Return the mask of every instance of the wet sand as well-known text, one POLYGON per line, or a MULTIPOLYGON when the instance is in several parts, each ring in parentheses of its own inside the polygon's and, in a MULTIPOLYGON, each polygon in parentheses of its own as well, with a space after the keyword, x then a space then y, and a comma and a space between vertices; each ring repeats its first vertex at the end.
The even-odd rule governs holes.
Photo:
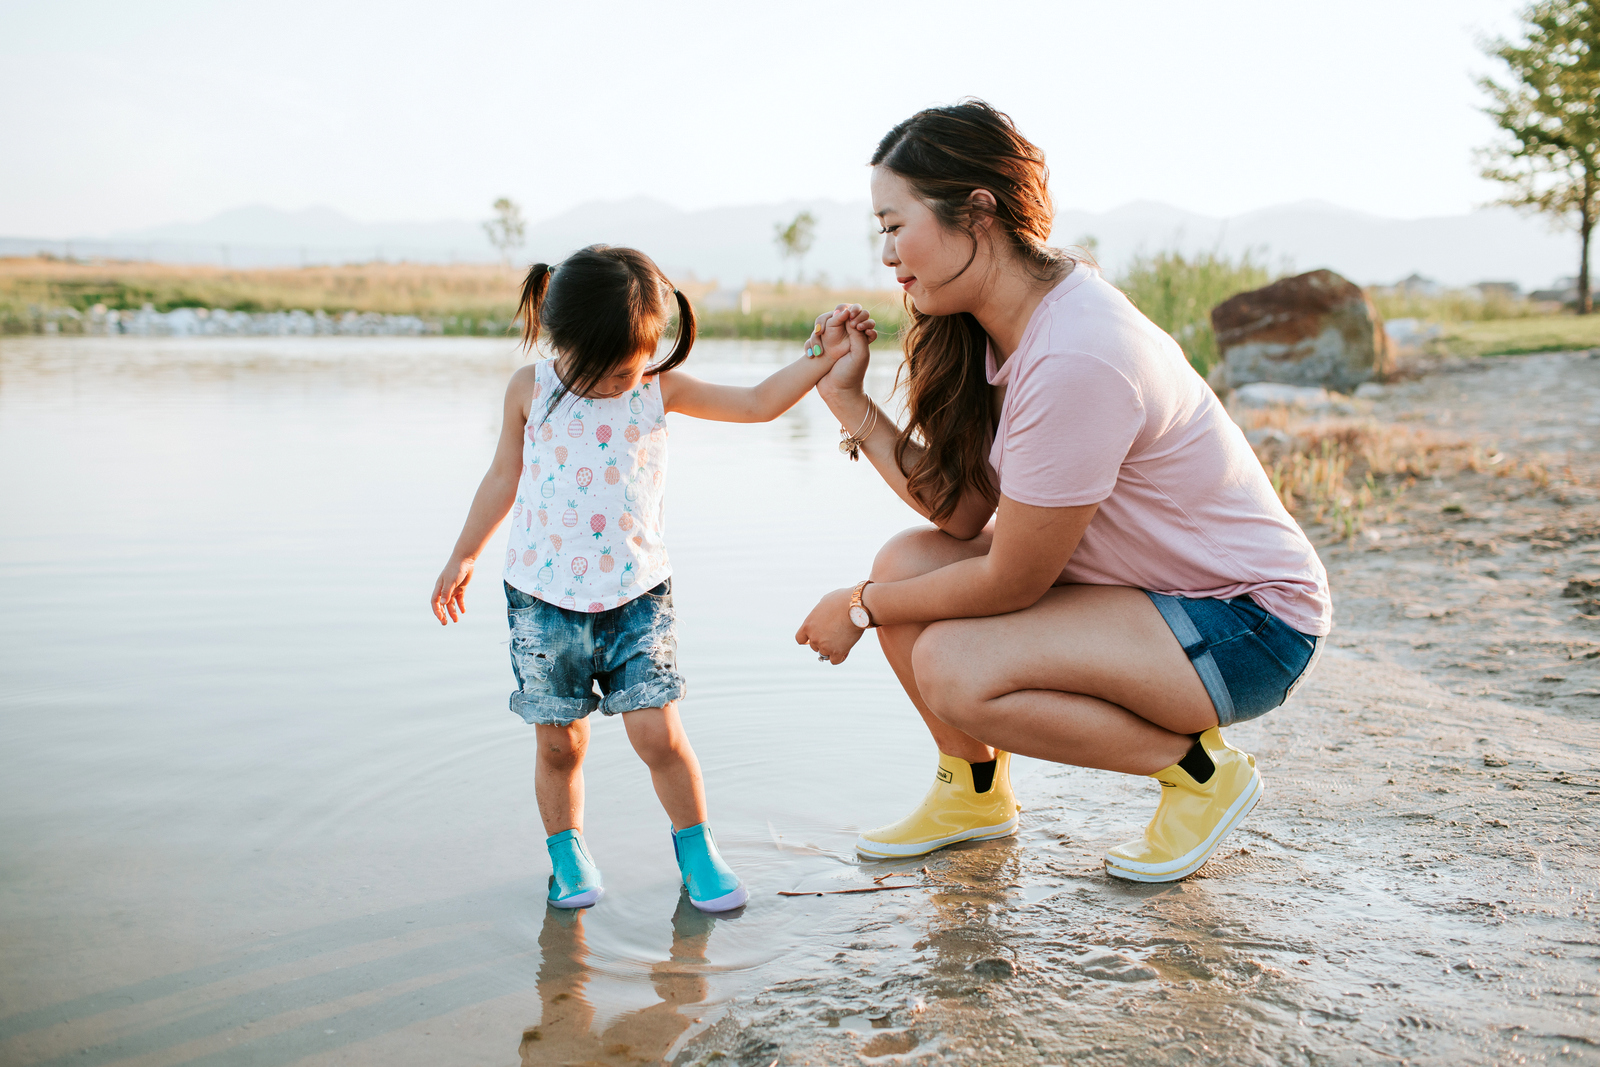
POLYGON ((1576 579, 1600 570, 1600 509, 1595 502, 1594 440, 1600 439, 1600 362, 1581 354, 1454 363, 1391 389, 1360 415, 1429 425, 1555 473, 1547 485, 1488 473, 1420 481, 1389 502, 1375 534, 1323 547, 1338 605, 1338 630, 1315 676, 1288 707, 1230 732, 1233 743, 1259 756, 1268 791, 1253 815, 1198 875, 1174 886, 1138 886, 1106 878, 1098 854, 1137 832, 1155 804, 1155 783, 1089 771, 1055 768, 1023 790, 1023 830, 1015 839, 938 854, 918 863, 868 866, 842 884, 863 885, 886 870, 925 871, 919 888, 880 894, 791 899, 837 929, 837 953, 746 999, 672 1061, 676 1064, 1169 1064, 1600 1063, 1600 614, 1587 595, 1564 596, 1576 579))

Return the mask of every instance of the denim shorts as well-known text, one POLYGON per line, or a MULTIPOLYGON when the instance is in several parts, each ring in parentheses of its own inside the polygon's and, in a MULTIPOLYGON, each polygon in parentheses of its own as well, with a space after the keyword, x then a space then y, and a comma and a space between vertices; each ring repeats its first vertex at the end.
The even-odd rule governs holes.
POLYGON ((1220 727, 1254 719, 1282 705, 1311 673, 1325 640, 1298 632, 1244 596, 1229 599, 1185 598, 1145 591, 1168 624, 1199 675, 1216 709, 1220 727))
POLYGON ((687 689, 676 663, 677 640, 670 579, 614 609, 593 613, 562 609, 506 584, 511 661, 519 688, 510 695, 510 709, 530 724, 566 726, 598 709, 607 715, 662 706, 682 698, 687 689))

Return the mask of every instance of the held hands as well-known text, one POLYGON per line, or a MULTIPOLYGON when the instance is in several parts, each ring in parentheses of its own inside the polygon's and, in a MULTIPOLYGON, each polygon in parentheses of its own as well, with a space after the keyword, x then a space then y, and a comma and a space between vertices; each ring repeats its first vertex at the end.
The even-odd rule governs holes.
POLYGON ((827 593, 812 610, 803 623, 796 635, 797 644, 807 645, 821 657, 836 665, 843 662, 865 631, 858 627, 848 618, 853 588, 844 588, 827 593))
POLYGON ((431 609, 442 625, 458 620, 464 612, 464 593, 473 576, 474 561, 469 559, 452 559, 445 567, 436 582, 431 599, 431 609))
POLYGON ((834 359, 829 371, 818 384, 818 392, 825 396, 860 392, 870 359, 869 346, 878 336, 874 322, 859 305, 839 305, 834 312, 826 313, 817 320, 818 328, 822 333, 824 353, 834 359), (839 316, 845 325, 842 331, 830 321, 839 316), (844 319, 843 314, 854 308, 852 317, 844 319), (834 345, 836 341, 845 343, 835 351, 834 345))
POLYGON ((839 304, 833 311, 823 313, 817 317, 812 341, 808 341, 807 355, 819 355, 833 365, 846 356, 859 355, 864 361, 868 345, 877 338, 875 322, 860 304, 839 304), (822 352, 815 352, 819 346, 822 352))

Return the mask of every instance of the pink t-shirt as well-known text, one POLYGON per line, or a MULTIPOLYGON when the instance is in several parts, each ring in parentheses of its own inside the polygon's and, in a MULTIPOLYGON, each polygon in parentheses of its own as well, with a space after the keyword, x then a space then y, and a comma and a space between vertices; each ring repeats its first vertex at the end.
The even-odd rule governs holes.
POLYGON ((1173 339, 1154 325, 1095 270, 1081 264, 1048 294, 1032 316, 1017 350, 997 368, 992 347, 988 354, 988 381, 1007 389, 990 456, 1002 494, 1020 503, 1045 507, 1101 505, 1061 576, 1066 582, 1130 586, 1188 598, 1230 598, 1246 594, 1268 612, 1302 633, 1322 637, 1331 631, 1332 611, 1325 569, 1305 534, 1285 510, 1245 438, 1173 339))

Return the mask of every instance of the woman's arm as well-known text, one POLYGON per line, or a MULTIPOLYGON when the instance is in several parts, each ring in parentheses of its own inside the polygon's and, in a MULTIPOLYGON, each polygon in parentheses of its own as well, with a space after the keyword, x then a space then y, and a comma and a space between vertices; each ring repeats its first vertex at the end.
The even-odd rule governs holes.
POLYGON ((819 316, 818 324, 822 329, 823 354, 819 357, 801 358, 779 370, 754 387, 741 387, 708 383, 679 369, 661 374, 663 404, 667 410, 717 422, 770 422, 794 406, 858 340, 863 350, 876 336, 875 323, 858 304, 819 316))
POLYGON ((431 599, 432 611, 442 624, 457 620, 464 611, 464 592, 472 577, 475 562, 513 504, 522 466, 522 439, 530 408, 535 377, 534 366, 520 368, 513 376, 505 394, 502 430, 493 460, 476 493, 462 531, 448 561, 436 582, 431 599))
MULTIPOLYGON (((901 430, 889 414, 864 392, 864 378, 868 363, 867 353, 853 351, 839 359, 818 385, 819 394, 843 427, 852 434, 867 426, 872 408, 877 407, 877 418, 860 449, 890 488, 917 513, 933 521, 943 531, 959 539, 970 540, 984 528, 996 511, 996 499, 989 494, 968 488, 964 491, 954 512, 943 520, 932 520, 927 506, 909 491, 907 476, 894 459, 894 446, 901 430)), ((914 463, 923 449, 913 444, 907 451, 907 462, 914 463)))
MULTIPOLYGON (((1097 510, 1098 504, 1069 507, 1034 507, 1001 496, 990 552, 907 580, 869 584, 863 592, 863 604, 877 625, 992 616, 1020 610, 1034 605, 1058 579, 1097 510)), ((851 588, 828 593, 811 612, 795 636, 797 641, 841 663, 863 632, 847 618, 851 588)))

